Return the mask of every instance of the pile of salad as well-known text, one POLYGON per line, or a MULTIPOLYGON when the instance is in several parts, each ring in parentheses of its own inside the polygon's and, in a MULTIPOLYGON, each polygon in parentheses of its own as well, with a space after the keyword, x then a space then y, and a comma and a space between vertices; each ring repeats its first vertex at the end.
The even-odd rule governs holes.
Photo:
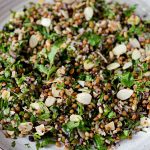
MULTIPOLYGON (((0 32, 0 123, 5 136, 9 138, 14 138, 27 136, 30 141, 36 142, 37 149, 55 143, 57 147, 65 146, 65 150, 104 150, 111 149, 115 144, 124 139, 131 139, 132 135, 146 127, 150 127, 150 22, 142 20, 135 12, 136 6, 129 6, 125 4, 111 3, 107 3, 103 0, 57 0, 54 4, 44 3, 31 3, 19 12, 12 11, 9 21, 0 32)), ((13 141, 12 146, 16 146, 13 141)))

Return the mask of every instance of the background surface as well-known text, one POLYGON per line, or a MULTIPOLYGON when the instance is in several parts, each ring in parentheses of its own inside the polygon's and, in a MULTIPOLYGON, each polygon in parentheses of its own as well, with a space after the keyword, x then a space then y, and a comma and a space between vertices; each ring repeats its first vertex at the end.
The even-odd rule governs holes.
MULTIPOLYGON (((120 146, 117 147, 116 150, 150 150, 150 129, 146 129, 144 130, 148 132, 147 133, 143 132, 139 132, 138 134, 134 135, 132 140, 126 140, 119 143, 120 146)), ((6 21, 7 22, 10 10, 21 10, 25 4, 31 1, 37 2, 39 0, 0 0, 0 27, 1 29, 3 25, 6 21)), ((16 147, 14 148, 11 147, 11 142, 15 140, 5 138, 2 131, 0 129, 0 147, 4 149, 5 150, 35 150, 35 144, 28 141, 28 138, 21 138, 17 140, 16 141, 16 147), (26 144, 30 144, 31 148, 26 148, 28 147, 24 145, 26 144)), ((150 19, 150 0, 115 0, 118 1, 121 3, 125 2, 131 5, 132 4, 138 4, 137 13, 142 17, 146 15, 145 19, 150 19)), ((61 150, 53 146, 48 147, 50 148, 45 148, 42 150, 61 150)), ((52 2, 52 0, 45 0, 48 2, 52 2)), ((110 1, 112 0, 108 0, 106 1, 110 1)))

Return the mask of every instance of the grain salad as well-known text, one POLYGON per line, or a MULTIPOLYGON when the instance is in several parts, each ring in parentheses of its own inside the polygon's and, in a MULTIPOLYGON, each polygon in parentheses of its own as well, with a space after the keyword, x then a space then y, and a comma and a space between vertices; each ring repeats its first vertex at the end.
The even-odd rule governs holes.
MULTIPOLYGON (((132 135, 146 127, 150 127, 150 29, 150 22, 143 20, 135 13, 136 5, 130 7, 126 4, 112 3, 107 3, 103 0, 56 0, 54 4, 44 3, 31 3, 21 11, 16 12, 12 11, 9 22, 5 24, 3 28, 0 32, 0 121, 6 137, 11 138, 23 137, 27 136, 29 140, 36 143, 36 148, 39 149, 53 143, 58 147, 64 146, 66 150, 105 150, 110 149, 116 145, 119 141, 126 139, 131 139, 132 135)), ((16 146, 13 141, 12 146, 16 146)))

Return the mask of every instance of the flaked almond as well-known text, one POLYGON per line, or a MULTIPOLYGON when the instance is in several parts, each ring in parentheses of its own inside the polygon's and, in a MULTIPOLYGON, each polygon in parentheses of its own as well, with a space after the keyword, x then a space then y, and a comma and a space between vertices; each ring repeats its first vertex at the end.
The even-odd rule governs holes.
POLYGON ((33 126, 32 122, 26 122, 24 123, 20 123, 20 126, 19 124, 18 128, 22 135, 23 133, 24 135, 27 134, 32 130, 33 126))
POLYGON ((120 67, 120 64, 116 62, 109 64, 107 67, 108 70, 112 70, 116 69, 120 67))
POLYGON ((83 88, 85 85, 85 81, 78 80, 78 82, 83 88))
POLYGON ((10 91, 4 90, 3 89, 2 95, 2 99, 4 99, 8 100, 10 96, 10 91))
POLYGON ((113 50, 114 55, 120 56, 121 55, 125 53, 126 53, 127 49, 126 45, 124 44, 119 44, 121 45, 117 45, 113 50))
POLYGON ((52 106, 56 101, 56 98, 51 96, 49 96, 45 101, 45 105, 48 107, 52 106))
POLYGON ((85 70, 89 70, 93 68, 94 67, 94 63, 89 60, 85 60, 84 64, 84 68, 85 70))
POLYGON ((38 40, 36 36, 37 35, 32 35, 30 38, 29 42, 29 46, 32 48, 35 48, 38 44, 38 40))
POLYGON ((87 21, 90 21, 88 20, 92 19, 94 12, 92 7, 86 7, 84 10, 84 14, 87 21))
POLYGON ((130 44, 133 48, 140 48, 140 44, 138 40, 135 38, 131 38, 130 40, 129 38, 130 44))
POLYGON ((91 102, 92 97, 91 94, 84 92, 83 93, 77 94, 77 98, 76 99, 78 102, 83 104, 86 105, 90 104, 91 102))
POLYGON ((124 70, 130 68, 132 66, 132 62, 128 62, 124 64, 123 69, 124 70))
POLYGON ((105 125, 105 129, 108 130, 115 130, 115 125, 113 121, 105 125))
POLYGON ((8 130, 6 131, 8 135, 9 133, 10 136, 14 135, 14 131, 11 131, 8 130))
POLYGON ((150 77, 150 71, 148 71, 143 74, 145 77, 150 77))
POLYGON ((135 49, 132 53, 132 58, 133 60, 137 60, 140 59, 141 55, 140 51, 136 49, 136 51, 135 49))
POLYGON ((140 125, 144 127, 150 127, 150 118, 144 117, 142 118, 140 118, 140 125))
POLYGON ((60 11, 61 13, 64 17, 64 18, 68 19, 69 17, 68 11, 62 10, 60 11))
POLYGON ((36 127, 35 128, 37 133, 41 136, 45 134, 45 128, 44 124, 42 124, 36 127))
POLYGON ((70 117, 70 121, 78 122, 82 120, 82 117, 79 115, 72 114, 70 117))
POLYGON ((101 106, 99 108, 99 113, 102 114, 103 112, 103 110, 101 106))
POLYGON ((129 89, 124 89, 120 90, 117 94, 117 98, 121 100, 125 100, 129 98, 130 98, 133 93, 133 90, 129 89))
POLYGON ((60 91, 62 90, 58 90, 56 87, 56 84, 52 84, 52 95, 55 97, 60 97, 60 91))
POLYGON ((67 4, 71 4, 76 1, 74 0, 62 0, 62 2, 67 4))
POLYGON ((41 21, 41 25, 45 27, 50 27, 51 23, 51 19, 49 18, 42 18, 41 21))

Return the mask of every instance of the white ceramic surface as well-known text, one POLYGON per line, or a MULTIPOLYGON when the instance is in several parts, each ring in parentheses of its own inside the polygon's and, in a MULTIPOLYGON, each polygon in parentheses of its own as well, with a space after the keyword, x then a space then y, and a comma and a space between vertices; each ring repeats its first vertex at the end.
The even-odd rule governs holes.
MULTIPOLYGON (((132 140, 127 140, 120 142, 117 148, 114 149, 117 150, 150 150, 150 129, 144 129, 148 132, 140 132, 135 135, 134 135, 132 140)), ((9 14, 9 10, 19 10, 23 8, 23 4, 24 5, 30 1, 38 2, 37 1, 37 0, 0 0, 0 27, 1 29, 3 25, 8 19, 9 14)), ((36 150, 35 145, 35 143, 32 143, 28 141, 28 138, 20 138, 16 140, 16 147, 14 148, 11 147, 11 142, 15 140, 10 139, 6 139, 2 131, 0 131, 0 150, 1 150, 1 148, 5 150, 36 150), (26 144, 30 144, 31 148, 28 148, 24 145, 26 144)), ((131 4, 138 4, 138 8, 137 11, 140 16, 145 16, 143 15, 147 14, 147 18, 150 18, 150 0, 116 0, 122 3, 123 2, 125 2, 131 4)), ((45 150, 60 150, 60 148, 57 148, 53 145, 52 145, 47 148, 42 149, 45 150)), ((47 0, 48 2, 52 2, 52 0, 47 0)))

